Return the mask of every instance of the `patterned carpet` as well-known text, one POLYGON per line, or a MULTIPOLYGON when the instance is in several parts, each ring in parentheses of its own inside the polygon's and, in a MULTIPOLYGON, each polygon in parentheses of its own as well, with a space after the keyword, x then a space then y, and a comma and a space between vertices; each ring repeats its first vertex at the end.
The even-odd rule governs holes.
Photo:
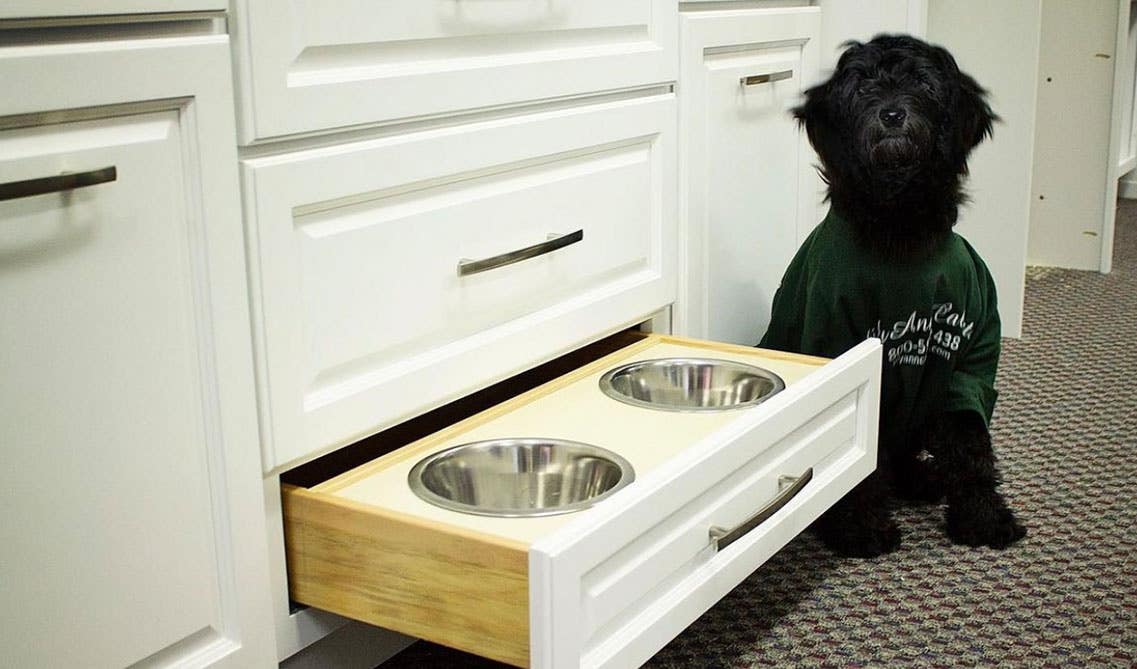
MULTIPOLYGON (((1137 201, 1122 201, 1118 217, 1114 267, 1111 275, 1045 268, 1027 270, 1024 338, 1006 341, 998 379, 999 397, 992 428, 1006 483, 1002 489, 1031 532, 1023 542, 1005 551, 956 547, 942 534, 942 511, 935 507, 901 507, 897 515, 906 538, 899 552, 868 561, 835 559, 809 534, 798 537, 661 651, 646 666, 653 669, 740 669, 748 667, 1137 667, 1137 391, 1137 350, 1131 337, 1137 336, 1137 201)), ((380 669, 436 667, 483 668, 504 666, 420 641, 385 664, 380 669)))

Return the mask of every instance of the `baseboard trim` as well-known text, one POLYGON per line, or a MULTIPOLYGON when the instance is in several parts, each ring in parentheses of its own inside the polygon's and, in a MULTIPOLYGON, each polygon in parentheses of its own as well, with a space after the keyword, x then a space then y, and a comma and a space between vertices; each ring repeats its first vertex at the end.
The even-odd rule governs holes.
POLYGON ((1125 199, 1137 199, 1137 179, 1121 179, 1118 183, 1118 197, 1125 199))
POLYGON ((417 640, 385 629, 352 622, 288 658, 279 665, 283 669, 373 669, 417 640))

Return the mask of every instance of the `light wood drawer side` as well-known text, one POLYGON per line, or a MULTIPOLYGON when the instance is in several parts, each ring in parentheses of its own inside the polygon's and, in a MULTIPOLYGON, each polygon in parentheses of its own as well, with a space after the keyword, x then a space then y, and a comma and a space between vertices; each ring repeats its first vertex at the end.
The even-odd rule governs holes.
POLYGON ((302 488, 287 486, 282 490, 291 599, 365 622, 389 628, 517 666, 529 666, 528 559, 527 546, 475 536, 452 528, 441 528, 345 500, 329 498, 302 488))

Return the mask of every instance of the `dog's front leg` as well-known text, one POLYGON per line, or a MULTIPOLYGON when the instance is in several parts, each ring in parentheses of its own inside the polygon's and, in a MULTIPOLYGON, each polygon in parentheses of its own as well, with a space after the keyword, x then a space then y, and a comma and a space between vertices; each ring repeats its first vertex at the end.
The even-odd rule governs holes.
POLYGON ((969 546, 989 546, 995 548, 1005 548, 1025 536, 1026 530, 1018 521, 996 488, 1001 482, 989 433, 982 418, 974 412, 969 411, 946 412, 934 419, 928 434, 928 450, 936 458, 936 466, 946 494, 948 504, 946 515, 947 534, 952 541, 969 546))
POLYGON ((837 555, 853 557, 874 557, 894 550, 900 545, 901 534, 889 508, 887 489, 882 476, 879 472, 873 472, 827 511, 814 523, 813 528, 826 546, 837 555))

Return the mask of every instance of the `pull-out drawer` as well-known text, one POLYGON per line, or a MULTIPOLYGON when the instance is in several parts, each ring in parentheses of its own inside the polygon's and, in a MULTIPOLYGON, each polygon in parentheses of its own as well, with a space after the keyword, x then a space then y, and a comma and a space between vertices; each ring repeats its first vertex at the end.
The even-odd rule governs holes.
POLYGON ((532 366, 598 333, 612 332, 646 317, 674 300, 674 96, 667 94, 577 107, 390 136, 242 162, 254 284, 266 469, 273 469, 340 446, 532 366))
POLYGON ((236 3, 238 58, 242 105, 242 133, 244 141, 399 119, 426 116, 674 81, 676 61, 676 7, 667 0, 496 0, 470 2, 453 0, 335 0, 322 2, 245 0, 236 3))
POLYGON ((554 668, 634 666, 644 661, 772 555, 875 467, 881 348, 871 339, 832 361, 735 346, 653 335, 486 411, 311 488, 286 486, 283 494, 291 597, 298 602, 521 666, 554 668), (625 457, 635 471, 635 481, 589 508, 565 515, 513 518, 476 516, 428 504, 413 493, 407 481, 416 462, 458 444, 502 438, 560 439, 593 444, 625 457), (770 370, 786 381, 786 389, 753 407, 715 412, 663 412, 619 402, 602 393, 598 383, 606 371, 630 362, 677 357, 714 358, 748 363, 770 370))

